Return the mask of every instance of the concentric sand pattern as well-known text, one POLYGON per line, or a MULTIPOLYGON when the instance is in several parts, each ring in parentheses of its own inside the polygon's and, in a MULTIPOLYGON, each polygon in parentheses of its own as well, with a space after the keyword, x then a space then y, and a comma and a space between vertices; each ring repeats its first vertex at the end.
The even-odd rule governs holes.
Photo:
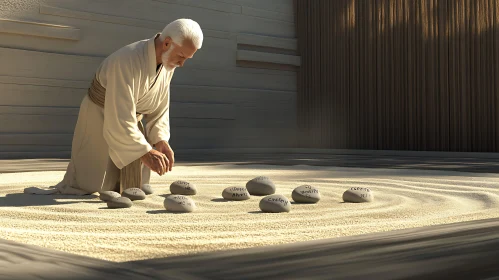
POLYGON ((6 239, 108 260, 121 261, 161 257, 200 252, 286 243, 430 225, 488 218, 499 217, 499 175, 409 170, 392 170, 294 166, 290 167, 254 165, 236 166, 232 165, 217 166, 187 167, 179 166, 162 177, 153 174, 152 183, 155 192, 142 200, 133 201, 132 208, 110 210, 98 196, 76 197, 23 194, 23 188, 30 186, 48 186, 57 182, 62 178, 64 172, 38 172, 18 174, 0 174, 0 237, 6 239), (293 204, 289 213, 263 213, 259 208, 260 196, 241 201, 227 201, 220 195, 226 187, 245 184, 248 180, 257 176, 268 176, 276 185, 276 194, 282 194, 290 200, 293 189, 308 183, 321 191, 321 202, 316 204, 293 204), (198 193, 192 197, 196 203, 196 212, 177 214, 166 211, 163 204, 171 183, 179 179, 187 180, 198 186, 198 193), (350 187, 368 187, 377 195, 372 203, 343 203, 342 193, 350 187))

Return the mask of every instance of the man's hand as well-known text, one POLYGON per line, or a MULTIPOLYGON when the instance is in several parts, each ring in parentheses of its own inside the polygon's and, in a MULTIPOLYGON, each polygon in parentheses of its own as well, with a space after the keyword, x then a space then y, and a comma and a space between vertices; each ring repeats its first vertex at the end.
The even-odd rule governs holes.
POLYGON ((155 146, 156 150, 166 155, 166 156, 168 160, 168 165, 167 172, 172 170, 175 161, 174 157, 174 153, 172 149, 169 144, 165 141, 161 141, 155 144, 155 146))
POLYGON ((166 155, 156 150, 153 149, 141 157, 141 162, 153 171, 159 174, 160 176, 166 173, 168 170, 169 163, 166 155))

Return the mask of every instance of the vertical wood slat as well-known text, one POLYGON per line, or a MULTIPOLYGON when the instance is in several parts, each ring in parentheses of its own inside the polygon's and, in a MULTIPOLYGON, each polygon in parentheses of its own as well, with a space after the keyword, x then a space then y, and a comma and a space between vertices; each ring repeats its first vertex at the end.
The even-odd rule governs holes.
POLYGON ((376 1, 376 17, 377 29, 376 35, 378 39, 376 42, 376 51, 377 53, 376 58, 376 63, 377 69, 376 73, 377 77, 376 82, 376 100, 377 106, 375 110, 377 116, 376 121, 377 119, 376 127, 377 141, 376 145, 378 149, 385 149, 381 144, 385 142, 383 138, 382 138, 385 133, 383 124, 384 122, 383 117, 385 109, 383 105, 383 100, 380 93, 384 92, 382 80, 383 74, 383 67, 384 63, 382 59, 383 57, 383 40, 379 39, 382 33, 383 23, 383 15, 382 13, 384 4, 384 0, 381 1, 376 1))
POLYGON ((428 31, 426 47, 428 53, 426 62, 427 92, 423 95, 427 95, 426 110, 427 121, 425 126, 427 127, 427 150, 436 150, 438 133, 438 118, 435 113, 436 113, 435 100, 438 95, 438 91, 435 90, 436 86, 435 82, 436 70, 439 67, 436 59, 435 50, 435 43, 436 41, 434 29, 437 24, 434 20, 434 15, 435 9, 433 4, 434 0, 427 0, 427 25, 428 31))
POLYGON ((475 81, 475 93, 472 93, 473 99, 473 106, 472 104, 474 120, 473 143, 473 150, 481 151, 481 147, 483 147, 483 140, 486 136, 486 131, 482 129, 484 124, 482 116, 487 112, 482 107, 481 101, 484 97, 484 86, 482 75, 486 74, 482 71, 481 58, 481 54, 483 51, 482 38, 484 34, 481 33, 483 26, 481 10, 481 6, 483 5, 483 0, 477 0, 474 10, 475 18, 472 22, 476 25, 473 31, 474 37, 473 43, 475 46, 475 51, 472 52, 475 57, 475 72, 473 77, 475 81))
POLYGON ((406 125, 409 131, 408 134, 409 142, 408 144, 409 150, 416 150, 416 132, 415 134, 416 121, 415 114, 416 116, 416 111, 414 107, 415 102, 416 82, 415 75, 416 71, 416 67, 417 61, 415 57, 415 35, 416 31, 415 29, 416 25, 415 16, 415 1, 407 1, 407 7, 408 11, 407 12, 408 21, 407 25, 408 43, 407 53, 408 67, 407 76, 408 82, 407 89, 408 87, 407 95, 408 93, 407 108, 407 121, 406 125))
POLYGON ((355 20, 356 10, 356 2, 358 1, 353 0, 351 4, 348 8, 348 13, 346 30, 346 34, 349 39, 347 49, 350 53, 347 57, 347 63, 350 83, 347 83, 349 93, 348 97, 348 107, 350 112, 348 121, 347 122, 347 128, 349 132, 347 135, 347 141, 346 146, 358 147, 359 136, 358 132, 359 124, 359 112, 358 108, 359 106, 358 89, 359 85, 358 76, 358 64, 359 54, 357 48, 357 40, 359 29, 355 20))
POLYGON ((363 1, 349 0, 296 0, 296 20, 302 66, 298 73, 298 123, 301 147, 365 149, 430 150, 498 152, 499 148, 498 107, 499 59, 498 0, 424 0, 416 1, 394 0, 363 1))
POLYGON ((477 56, 478 61, 479 73, 482 74, 478 76, 479 80, 479 83, 481 87, 480 94, 477 98, 477 101, 479 105, 479 109, 477 112, 478 121, 480 125, 480 135, 475 136, 477 139, 477 151, 483 151, 483 149, 487 144, 489 136, 489 131, 485 128, 488 126, 487 122, 486 117, 488 113, 487 106, 485 103, 487 99, 487 89, 488 87, 486 78, 487 74, 485 70, 486 68, 485 63, 483 58, 487 53, 486 41, 487 39, 486 29, 487 27, 487 16, 484 10, 487 0, 480 0, 478 8, 479 28, 478 40, 479 44, 478 57, 477 56))
POLYGON ((448 82, 449 88, 449 150, 452 151, 458 150, 458 146, 456 142, 458 136, 457 132, 458 112, 455 105, 455 98, 458 86, 457 81, 457 52, 458 54, 457 47, 459 43, 458 36, 453 34, 457 34, 457 15, 455 5, 455 1, 450 0, 448 3, 449 27, 449 78, 448 82))
POLYGON ((486 21, 485 34, 485 38, 484 42, 486 50, 485 56, 482 56, 482 62, 484 66, 483 70, 485 73, 484 77, 484 81, 487 86, 485 90, 486 97, 484 106, 486 111, 484 118, 485 123, 483 128, 487 131, 486 140, 483 146, 483 151, 486 151, 485 147, 491 147, 495 145, 492 140, 494 136, 494 132, 495 128, 492 121, 493 117, 491 108, 492 103, 493 83, 491 82, 494 78, 492 74, 493 74, 493 70, 490 63, 487 62, 493 57, 492 48, 492 32, 493 28, 492 23, 492 13, 487 11, 493 11, 492 0, 487 0, 484 10, 486 21))
MULTIPOLYGON (((493 112, 495 112, 495 118, 492 119, 496 121, 499 119, 499 96, 497 93, 499 90, 499 5, 498 1, 493 1, 493 7, 494 5, 493 12, 494 17, 493 20, 493 47, 494 53, 492 61, 493 61, 494 79, 494 100, 493 104, 494 104, 493 112)), ((499 128, 495 125, 495 151, 499 151, 499 128)))
POLYGON ((470 73, 469 69, 471 66, 470 53, 469 38, 470 40, 469 22, 465 19, 470 17, 469 12, 469 0, 464 0, 460 8, 460 13, 462 24, 462 37, 461 42, 462 46, 460 58, 462 62, 460 67, 462 75, 461 74, 462 85, 459 104, 461 108, 460 114, 461 118, 460 126, 461 128, 461 149, 465 151, 469 151, 471 146, 469 139, 469 124, 471 121, 471 115, 469 112, 468 108, 470 104, 469 99, 470 99, 468 85, 469 87, 469 79, 470 73))
POLYGON ((422 57, 421 53, 423 48, 420 42, 423 31, 421 19, 421 1, 414 1, 416 5, 415 6, 415 47, 415 63, 416 67, 415 72, 415 92, 414 90, 415 99, 413 105, 415 109, 415 115, 414 113, 415 123, 415 133, 416 143, 415 150, 425 150, 421 143, 423 142, 421 126, 422 126, 421 107, 422 100, 421 99, 421 93, 424 92, 422 77, 424 71, 421 69, 422 65, 421 61, 422 57))
POLYGON ((422 138, 421 142, 423 150, 431 150, 431 137, 429 131, 431 127, 429 123, 429 103, 431 100, 431 96, 429 82, 430 71, 429 68, 429 58, 430 50, 429 46, 431 39, 429 21, 429 0, 421 0, 421 12, 422 34, 420 38, 421 54, 421 58, 420 56, 422 73, 421 77, 422 85, 421 84, 422 91, 420 92, 421 100, 420 106, 421 108, 421 128, 422 138))
POLYGON ((375 55, 376 51, 376 37, 374 31, 376 26, 375 21, 375 16, 374 1, 364 1, 368 15, 366 18, 368 19, 365 26, 366 32, 365 44, 367 52, 367 65, 366 69, 367 85, 364 95, 367 101, 365 115, 367 116, 363 119, 367 122, 367 132, 368 136, 363 139, 368 139, 368 143, 366 145, 367 149, 373 150, 376 149, 376 137, 375 133, 376 129, 376 119, 374 118, 375 108, 374 106, 375 102, 375 91, 376 87, 375 80, 375 72, 376 59, 375 55))
POLYGON ((386 61, 386 70, 387 86, 386 91, 387 93, 385 101, 386 106, 387 110, 386 119, 387 126, 386 143, 386 149, 390 147, 396 148, 394 141, 395 136, 396 132, 394 128, 395 111, 394 110, 394 103, 399 93, 394 91, 394 63, 397 63, 398 58, 394 46, 394 8, 395 0, 387 0, 386 3, 386 29, 387 37, 388 41, 386 50, 387 50, 385 57, 386 61))
MULTIPOLYGON (((469 122, 469 135, 470 145, 469 149, 473 151, 476 147, 476 138, 475 138, 477 130, 476 107, 476 103, 475 99, 477 95, 480 91, 480 87, 477 81, 477 68, 476 61, 477 51, 476 46, 477 48, 476 36, 478 31, 477 26, 476 10, 476 6, 468 2, 469 6, 468 11, 470 15, 469 28, 470 41, 469 39, 470 53, 470 67, 469 80, 470 84, 469 91, 466 95, 467 95, 469 102, 469 114, 470 118, 469 122)), ((472 0, 475 1, 478 3, 478 0, 472 0)))
MULTIPOLYGON (((365 117, 368 115, 367 112, 366 102, 367 98, 365 94, 367 90, 366 87, 368 80, 366 76, 368 65, 368 61, 366 57, 367 48, 364 48, 366 35, 366 26, 367 16, 362 17, 354 17, 356 26, 358 26, 355 41, 356 53, 358 53, 358 58, 353 68, 357 68, 357 81, 356 79, 357 87, 357 118, 356 123, 352 124, 357 126, 356 135, 354 138, 355 142, 355 149, 365 149, 367 140, 368 123, 365 117), (364 62, 365 67, 355 67, 355 65, 360 65, 361 62, 364 62)), ((356 15, 363 14, 361 15, 366 15, 365 6, 365 1, 356 1, 355 3, 356 15)), ((355 106, 355 101, 353 101, 353 102, 355 106)))
MULTIPOLYGON (((492 111, 494 112, 493 116, 494 124, 499 120, 499 96, 497 93, 499 89, 499 24, 499 5, 498 1, 494 0, 493 2, 493 6, 492 31, 493 58, 491 59, 494 73, 493 76, 493 93, 492 102, 493 106, 492 111)), ((499 151, 499 127, 496 125, 493 126, 495 131, 494 136, 495 151, 499 151)))
POLYGON ((451 20, 448 13, 449 0, 442 0, 438 2, 438 10, 439 26, 438 30, 439 48, 439 77, 438 81, 440 94, 438 99, 440 111, 440 122, 440 143, 438 151, 450 151, 450 146, 449 140, 450 138, 450 118, 449 97, 450 71, 449 67, 450 59, 449 61, 450 53, 449 44, 450 24, 446 24, 451 20))
POLYGON ((408 139, 407 128, 405 124, 407 121, 406 115, 407 115, 406 101, 407 97, 407 79, 406 70, 408 66, 405 52, 407 51, 406 12, 405 14, 406 5, 406 1, 397 1, 394 8, 395 14, 395 20, 393 28, 396 30, 394 46, 397 59, 394 63, 394 69, 392 79, 394 79, 395 84, 394 93, 396 97, 395 102, 394 109, 396 113, 394 117, 395 144, 394 149, 403 150, 408 148, 408 139))

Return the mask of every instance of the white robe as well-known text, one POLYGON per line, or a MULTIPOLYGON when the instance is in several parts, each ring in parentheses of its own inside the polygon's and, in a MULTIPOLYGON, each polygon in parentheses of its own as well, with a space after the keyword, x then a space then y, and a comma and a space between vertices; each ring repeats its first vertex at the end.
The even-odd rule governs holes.
MULTIPOLYGON (((43 190, 36 188, 26 188, 24 193, 41 194, 57 193, 66 194, 88 194, 108 190, 113 190, 119 177, 119 170, 142 156, 152 149, 152 145, 160 141, 169 141, 170 135, 169 116, 170 94, 170 82, 174 71, 168 71, 163 67, 157 72, 156 56, 154 40, 158 34, 152 38, 136 42, 122 48, 113 53, 104 60, 97 70, 96 78, 106 90, 104 109, 93 103, 86 94, 82 100, 72 142, 71 159, 62 181, 49 190, 43 190), (137 125, 136 111, 144 115, 146 138, 140 131, 137 125)), ((142 174, 142 184, 149 183, 150 169, 143 165, 142 174)))

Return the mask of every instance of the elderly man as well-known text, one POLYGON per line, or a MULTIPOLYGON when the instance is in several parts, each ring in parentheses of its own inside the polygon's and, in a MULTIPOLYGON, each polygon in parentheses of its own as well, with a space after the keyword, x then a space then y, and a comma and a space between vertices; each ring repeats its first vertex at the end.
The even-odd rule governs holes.
POLYGON ((187 59, 192 58, 196 51, 202 47, 203 34, 199 24, 189 19, 178 19, 167 25, 162 32, 149 39, 136 42, 121 48, 106 58, 98 68, 87 94, 82 101, 72 143, 71 159, 63 179, 60 183, 48 190, 33 188, 26 189, 25 193, 42 194, 54 193, 69 194, 87 194, 109 190, 120 192, 127 188, 138 187, 148 184, 151 170, 161 175, 171 171, 174 164, 174 153, 168 142, 170 137, 169 113, 170 101, 170 83, 176 67, 181 67, 187 59), (144 128, 141 123, 142 117, 146 124, 144 128))

